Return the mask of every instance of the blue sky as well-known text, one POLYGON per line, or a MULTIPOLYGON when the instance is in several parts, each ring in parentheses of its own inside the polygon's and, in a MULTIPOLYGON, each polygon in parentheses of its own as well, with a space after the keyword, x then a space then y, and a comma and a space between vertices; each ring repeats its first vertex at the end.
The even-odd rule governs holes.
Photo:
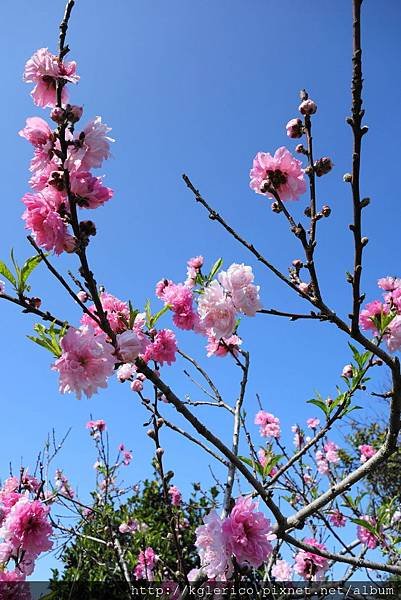
MULTIPOLYGON (((350 310, 350 290, 343 273, 352 267, 352 241, 348 226, 351 216, 350 189, 341 179, 351 165, 351 133, 345 122, 350 107, 351 31, 350 1, 276 0, 116 1, 77 0, 68 39, 82 81, 70 91, 72 102, 84 105, 86 120, 98 114, 113 128, 113 158, 102 167, 108 185, 115 189, 115 198, 94 214, 98 231, 88 253, 98 280, 112 293, 141 307, 149 296, 155 308, 160 306, 153 295, 154 284, 162 277, 183 280, 186 258, 202 253, 209 264, 222 255, 227 266, 233 262, 246 262, 253 265, 264 306, 299 311, 307 307, 260 266, 196 205, 180 176, 186 171, 213 206, 284 271, 300 253, 283 220, 270 212, 269 203, 248 188, 249 168, 256 151, 273 151, 281 145, 293 146, 285 136, 285 123, 297 114, 299 88, 306 87, 319 106, 314 123, 315 155, 332 157, 336 169, 318 182, 318 201, 331 205, 332 217, 319 223, 319 242, 316 255, 323 291, 330 305, 345 316, 350 310)), ((0 306, 0 372, 2 387, 1 475, 7 475, 9 461, 32 465, 49 431, 54 427, 60 437, 69 427, 73 429, 59 462, 83 496, 88 490, 94 454, 84 426, 90 414, 106 420, 116 446, 121 440, 135 451, 128 478, 139 479, 150 473, 151 444, 141 429, 146 415, 130 390, 115 383, 90 401, 57 394, 57 376, 48 369, 52 357, 26 340, 35 320, 3 302, 0 306)), ((362 194, 373 199, 365 213, 364 234, 369 237, 363 283, 368 298, 375 298, 377 277, 399 273, 399 189, 396 182, 399 156, 399 113, 401 86, 395 75, 399 69, 401 3, 394 0, 364 3, 364 97, 369 133, 364 139, 362 194)), ((245 347, 251 351, 252 370, 246 409, 252 415, 257 409, 255 393, 259 392, 266 408, 281 417, 284 430, 311 415, 304 402, 318 389, 324 397, 334 392, 343 365, 349 358, 345 339, 329 325, 286 321, 271 316, 245 320, 241 328, 245 347)), ((58 26, 65 2, 20 0, 17 4, 3 3, 0 9, 0 53, 3 63, 3 86, 0 102, 2 120, 2 233, 0 239, 0 258, 6 259, 11 246, 21 259, 31 254, 23 226, 21 197, 28 189, 30 146, 16 134, 28 116, 46 114, 31 104, 28 86, 20 80, 25 60, 40 46, 56 50, 58 26)), ((208 460, 182 441, 167 436, 166 462, 176 473, 176 484, 185 489, 194 478, 209 480, 208 460)), ((80 313, 43 267, 32 277, 33 290, 51 311, 76 324, 80 313)), ((220 359, 209 359, 208 366, 230 400, 236 396, 238 373, 220 359)), ((193 392, 180 367, 165 370, 165 377, 179 393, 193 392)), ((204 360, 203 339, 180 333, 182 348, 204 360)), ((212 424, 223 437, 230 432, 225 417, 221 415, 212 424)), ((61 270, 75 267, 70 256, 56 259, 61 270)), ((290 207, 301 216, 306 199, 290 207)), ((38 568, 38 576, 46 576, 46 566, 38 568)))

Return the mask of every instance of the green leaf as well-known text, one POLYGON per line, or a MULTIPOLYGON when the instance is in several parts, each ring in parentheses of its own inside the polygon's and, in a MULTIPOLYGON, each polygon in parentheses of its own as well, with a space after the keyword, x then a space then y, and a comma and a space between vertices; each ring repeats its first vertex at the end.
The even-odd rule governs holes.
POLYGON ((312 399, 306 402, 314 405, 318 407, 323 411, 326 416, 329 414, 329 408, 325 403, 324 401, 315 399, 312 399))
POLYGON ((145 307, 146 323, 149 328, 151 327, 150 323, 151 323, 152 314, 151 313, 151 307, 149 298, 146 302, 145 307))
POLYGON ((170 307, 168 304, 166 305, 154 315, 150 318, 150 327, 154 327, 161 316, 165 314, 170 308, 170 307))
POLYGON ((377 532, 375 527, 373 525, 362 519, 354 518, 352 518, 351 521, 356 524, 366 529, 373 534, 377 536, 377 532))
POLYGON ((136 316, 139 314, 139 310, 133 308, 133 306, 130 300, 129 301, 129 310, 130 314, 129 319, 129 329, 131 329, 133 328, 136 316))
POLYGON ((208 279, 209 281, 213 279, 213 278, 220 269, 223 264, 223 259, 221 258, 219 258, 214 264, 209 274, 208 279))
POLYGON ((264 467, 263 468, 263 474, 264 476, 268 475, 271 471, 276 465, 284 456, 285 455, 277 455, 272 457, 271 457, 264 467))
POLYGON ((20 274, 20 279, 19 283, 20 283, 22 288, 20 291, 22 292, 29 277, 34 270, 40 263, 42 260, 41 256, 36 255, 36 256, 27 259, 21 269, 20 274))
POLYGON ((0 274, 4 277, 13 285, 16 290, 17 287, 16 280, 14 276, 8 268, 4 262, 0 261, 0 274))

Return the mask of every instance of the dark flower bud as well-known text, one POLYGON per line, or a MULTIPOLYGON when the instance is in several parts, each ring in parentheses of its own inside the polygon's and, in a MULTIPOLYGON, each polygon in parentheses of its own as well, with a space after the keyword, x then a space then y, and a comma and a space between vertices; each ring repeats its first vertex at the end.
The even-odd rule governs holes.
POLYGON ((299 106, 299 110, 301 114, 306 115, 311 115, 317 112, 317 106, 316 104, 313 100, 309 99, 304 99, 299 106))
POLYGON ((332 170, 333 166, 333 164, 332 160, 328 157, 324 157, 319 159, 314 163, 314 170, 317 176, 320 177, 328 173, 332 170))
POLYGON ((325 217, 329 217, 331 213, 331 209, 328 205, 324 205, 321 210, 322 215, 325 217))
POLYGON ((291 138, 298 138, 302 137, 303 133, 303 124, 300 118, 293 118, 288 122, 286 126, 287 136, 291 138))

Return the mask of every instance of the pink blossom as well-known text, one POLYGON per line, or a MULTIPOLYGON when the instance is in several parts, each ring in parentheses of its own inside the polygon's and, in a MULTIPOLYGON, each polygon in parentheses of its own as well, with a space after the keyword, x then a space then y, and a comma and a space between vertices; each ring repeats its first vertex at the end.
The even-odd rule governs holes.
POLYGON ((308 283, 302 282, 300 284, 299 282, 298 289, 304 294, 308 294, 310 286, 308 283))
MULTIPOLYGON (((358 524, 357 529, 357 537, 367 548, 372 549, 377 548, 379 541, 376 535, 375 535, 370 531, 366 528, 358 524)), ((370 526, 376 527, 377 523, 375 518, 366 515, 359 518, 363 519, 362 520, 367 522, 370 526)))
POLYGON ((254 275, 251 267, 246 265, 233 263, 227 270, 219 273, 218 278, 219 281, 224 288, 231 293, 246 287, 254 281, 254 275))
POLYGON ((386 333, 384 337, 388 348, 390 352, 394 352, 398 350, 401 346, 401 315, 397 315, 390 323, 386 329, 386 333))
POLYGON ((294 157, 291 154, 285 147, 280 147, 272 157, 269 153, 260 152, 255 156, 250 174, 251 179, 250 186, 254 191, 261 194, 266 194, 268 197, 275 198, 268 190, 262 192, 262 187, 267 179, 271 186, 275 188, 282 201, 291 200, 295 200, 306 191, 306 184, 302 167, 302 163, 294 157))
POLYGON ((202 570, 209 579, 215 579, 225 581, 230 578, 233 572, 233 564, 229 553, 226 548, 225 537, 223 533, 223 523, 215 510, 213 510, 204 517, 203 524, 196 529, 196 540, 195 544, 198 550, 202 570))
POLYGON ((197 256, 188 260, 187 263, 188 267, 194 268, 195 269, 199 269, 203 266, 204 262, 204 260, 203 256, 199 255, 200 256, 197 256))
MULTIPOLYGON (((56 86, 57 82, 64 80, 75 84, 80 78, 76 73, 76 62, 61 62, 56 55, 51 54, 47 48, 41 48, 35 52, 31 58, 26 62, 24 73, 24 81, 35 83, 35 86, 31 93, 34 102, 37 106, 44 107, 53 107, 56 103, 56 86)), ((66 103, 68 99, 66 87, 64 85, 62 95, 62 102, 66 103)))
POLYGON ((218 339, 212 336, 208 336, 208 343, 206 347, 208 357, 212 356, 222 357, 226 356, 231 351, 235 356, 238 352, 238 347, 242 344, 242 340, 236 335, 232 335, 228 338, 222 338, 218 339))
POLYGON ((359 322, 363 330, 371 330, 375 333, 377 332, 377 328, 375 324, 373 319, 377 318, 384 314, 388 313, 388 307, 382 304, 379 300, 375 300, 375 301, 368 303, 365 307, 360 313, 359 322))
POLYGON ((337 509, 331 512, 329 518, 329 522, 336 527, 344 527, 346 524, 346 519, 343 513, 337 509))
POLYGON ((198 318, 193 308, 193 298, 191 290, 186 286, 182 284, 178 284, 170 283, 169 285, 165 286, 162 293, 162 297, 165 303, 170 307, 174 314, 173 317, 173 321, 178 328, 186 330, 192 330, 198 318))
POLYGON ((372 446, 368 444, 363 444, 359 446, 359 450, 361 454, 360 459, 361 464, 362 463, 366 463, 365 462, 376 454, 376 451, 373 446, 372 446))
POLYGON ((141 550, 138 556, 138 561, 136 566, 134 570, 134 576, 136 580, 145 579, 143 580, 153 581, 154 576, 153 571, 158 558, 152 547, 148 547, 144 550, 145 551, 141 550))
POLYGON ((231 299, 225 292, 222 286, 215 280, 206 287, 198 303, 198 312, 201 319, 201 323, 205 328, 209 329, 211 334, 217 338, 229 338, 233 333, 236 322, 236 311, 231 299))
POLYGON ((301 119, 297 118, 294 118, 287 122, 286 128, 287 136, 294 139, 299 138, 301 138, 303 134, 303 125, 301 119))
POLYGON ((168 492, 170 496, 172 505, 177 506, 181 504, 182 500, 182 496, 181 492, 177 486, 173 485, 169 488, 168 492))
POLYGON ((117 337, 118 351, 120 356, 124 362, 134 362, 135 360, 144 349, 143 342, 138 332, 131 330, 127 330, 122 333, 118 334, 117 337))
MULTIPOLYGON (((264 469, 265 468, 271 458, 271 454, 268 452, 263 448, 260 448, 257 453, 258 461, 261 465, 264 469)), ((274 476, 277 471, 278 470, 274 467, 273 467, 268 474, 270 477, 274 476)))
POLYGON ((48 152, 45 147, 41 148, 36 148, 34 152, 34 156, 31 162, 30 169, 33 173, 33 174, 29 181, 29 184, 32 189, 39 192, 48 187, 49 182, 52 178, 54 173, 59 173, 59 166, 54 159, 50 160, 48 152))
POLYGON ((106 342, 106 337, 103 333, 95 336, 93 329, 87 326, 83 326, 79 329, 70 327, 61 341, 62 354, 53 365, 53 369, 59 371, 60 381, 59 389, 61 393, 74 392, 79 400, 83 391, 89 399, 100 388, 107 388, 107 378, 112 374, 115 361, 112 345, 106 342))
POLYGON ((401 288, 401 279, 399 278, 387 276, 378 280, 378 286, 382 289, 390 292, 395 290, 401 288))
POLYGON ((141 380, 139 379, 135 379, 131 384, 131 390, 138 393, 139 391, 140 393, 143 389, 143 384, 141 380))
POLYGON ((260 426, 260 435, 263 437, 272 437, 278 439, 281 434, 280 424, 280 420, 272 414, 267 412, 261 409, 255 416, 254 423, 260 426))
POLYGON ((251 497, 239 497, 236 501, 234 506, 229 516, 224 520, 222 528, 226 543, 226 547, 229 552, 234 555, 237 561, 240 566, 249 566, 257 568, 265 561, 272 551, 271 541, 275 539, 275 535, 271 533, 271 525, 269 520, 260 512, 256 512, 257 503, 253 502, 251 497))
POLYGON ((257 312, 261 309, 261 304, 259 295, 259 291, 260 287, 250 284, 245 287, 235 291, 232 296, 233 303, 236 309, 244 314, 248 316, 255 316, 257 312))
POLYGON ((161 279, 156 285, 155 289, 155 293, 158 298, 162 300, 164 300, 164 292, 167 287, 171 285, 174 285, 172 281, 165 279, 161 279))
POLYGON ((307 422, 307 426, 311 429, 316 429, 319 425, 320 424, 320 420, 319 419, 315 417, 310 417, 312 418, 307 419, 306 424, 307 422))
POLYGON ((120 366, 117 371, 117 377, 121 383, 122 382, 123 382, 131 379, 134 374, 136 370, 136 366, 131 363, 127 363, 120 365, 120 366))
POLYGON ((346 378, 352 378, 353 376, 353 366, 350 364, 348 364, 344 366, 342 372, 342 376, 346 378))
POLYGON ((133 456, 132 452, 128 450, 124 449, 123 452, 123 463, 126 467, 127 466, 131 463, 133 456))
POLYGON ((90 429, 91 430, 91 434, 99 432, 100 433, 106 431, 107 427, 107 426, 106 422, 102 419, 97 419, 99 420, 91 420, 86 423, 86 429, 90 429))
MULTIPOLYGON (((329 567, 328 559, 309 551, 301 550, 295 555, 295 564, 294 568, 296 572, 307 580, 311 580, 313 579, 317 580, 321 579, 325 572, 329 567)), ((314 547, 319 550, 326 551, 326 547, 322 544, 318 543, 314 538, 308 538, 303 540, 306 545, 314 547)))
POLYGON ((303 100, 299 106, 299 111, 304 115, 310 115, 314 114, 317 110, 317 106, 315 102, 312 100, 308 98, 308 99, 303 100))
POLYGON ((25 127, 18 132, 20 136, 24 138, 34 146, 40 148, 46 145, 52 137, 52 131, 46 121, 39 117, 31 117, 27 118, 25 127))
POLYGON ((26 497, 22 497, 13 506, 7 516, 0 529, 0 535, 6 543, 10 544, 15 551, 22 549, 29 555, 35 557, 41 553, 50 549, 53 545, 49 538, 52 533, 52 528, 48 520, 49 508, 41 502, 37 500, 31 501, 26 497))
POLYGON ((93 176, 88 172, 73 172, 70 179, 72 192, 75 196, 80 207, 85 208, 94 209, 102 205, 110 199, 113 195, 113 190, 110 188, 103 185, 102 178, 93 176))
POLYGON ((124 534, 127 533, 133 533, 138 530, 138 522, 135 520, 130 520, 127 522, 121 523, 119 527, 119 531, 124 534))
POLYGON ((162 365, 166 362, 169 365, 176 360, 177 344, 175 334, 170 329, 161 329, 156 335, 152 343, 148 345, 144 354, 144 361, 154 360, 162 365))
POLYGON ((57 469, 55 474, 55 478, 56 488, 58 492, 72 499, 75 495, 75 493, 69 482, 67 478, 61 470, 57 469))
MULTIPOLYGON (((110 294, 103 291, 100 295, 101 304, 104 310, 107 314, 107 318, 111 328, 115 333, 122 333, 127 329, 129 321, 130 315, 129 305, 110 294)), ((88 315, 84 313, 81 318, 81 324, 93 327, 95 334, 103 334, 103 332, 99 325, 88 315)), ((95 305, 90 305, 89 310, 92 314, 96 314, 96 309, 95 305)))
POLYGON ((284 560, 277 560, 272 568, 272 574, 274 578, 278 581, 290 581, 292 577, 292 567, 284 560))
POLYGON ((327 461, 330 463, 337 463, 341 460, 340 459, 337 452, 338 452, 339 448, 334 442, 328 441, 324 444, 324 446, 325 456, 327 461))
POLYGON ((319 473, 324 475, 328 473, 329 471, 329 466, 328 462, 324 456, 324 455, 319 449, 315 454, 317 469, 319 473))
POLYGON ((48 251, 54 250, 56 254, 60 254, 69 247, 69 242, 72 237, 68 232, 66 222, 61 216, 59 212, 63 203, 63 197, 53 188, 50 187, 37 194, 27 194, 21 199, 27 208, 21 217, 25 220, 26 228, 31 230, 38 245, 48 251))
POLYGON ((77 295, 78 299, 83 303, 88 302, 86 301, 90 298, 89 297, 88 293, 82 290, 77 293, 77 295))
POLYGON ((385 299, 388 305, 399 313, 401 312, 401 288, 398 288, 394 290, 385 295, 385 299))
POLYGON ((89 171, 93 168, 97 168, 101 167, 103 160, 109 158, 110 154, 110 143, 115 141, 106 135, 112 129, 102 122, 101 117, 97 116, 95 119, 88 123, 84 130, 79 136, 74 145, 70 147, 66 165, 71 171, 89 171))

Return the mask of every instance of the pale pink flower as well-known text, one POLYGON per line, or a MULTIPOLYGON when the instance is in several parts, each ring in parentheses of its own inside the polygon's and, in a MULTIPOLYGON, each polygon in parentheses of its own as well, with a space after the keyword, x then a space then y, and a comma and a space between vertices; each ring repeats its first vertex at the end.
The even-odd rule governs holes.
POLYGON ((78 171, 71 174, 70 180, 72 193, 76 196, 77 203, 80 207, 85 208, 94 209, 102 205, 110 199, 113 195, 113 190, 110 188, 103 185, 102 178, 93 176, 88 172, 84 172, 78 171))
POLYGON ((29 184, 32 189, 39 192, 47 188, 52 177, 55 172, 59 172, 59 166, 54 159, 50 160, 46 146, 42 149, 38 148, 35 149, 33 158, 30 165, 30 170, 33 174, 29 181, 29 184))
POLYGON ((325 457, 326 459, 329 463, 337 463, 341 460, 340 459, 338 455, 339 446, 337 446, 334 442, 328 441, 324 444, 325 457))
POLYGON ((375 333, 377 333, 377 328, 373 320, 374 319, 381 316, 382 313, 387 315, 388 311, 388 307, 380 302, 379 300, 375 300, 375 301, 368 303, 365 307, 360 313, 359 322, 363 330, 371 330, 375 333))
POLYGON ((232 296, 233 303, 236 309, 244 314, 248 316, 255 316, 257 312, 261 309, 261 304, 260 300, 259 291, 260 287, 252 284, 251 284, 239 290, 235 290, 232 296))
POLYGON ((353 376, 353 366, 350 364, 348 364, 344 366, 342 372, 342 376, 346 378, 352 378, 353 376))
POLYGON ((28 141, 35 147, 42 147, 46 145, 52 137, 52 131, 46 121, 39 117, 31 117, 26 119, 26 124, 24 128, 18 132, 20 136, 24 138, 28 141))
POLYGON ((301 138, 303 134, 303 125, 301 119, 297 118, 293 118, 287 123, 286 128, 287 136, 294 139, 299 138, 301 138))
POLYGON ((328 473, 329 471, 329 466, 328 462, 324 456, 324 455, 319 449, 315 454, 317 469, 319 473, 324 475, 328 473))
POLYGON ((374 448, 374 447, 368 444, 363 444, 359 446, 359 450, 361 454, 360 459, 360 463, 364 463, 369 459, 375 455, 377 451, 374 448))
POLYGON ((221 285, 215 279, 206 287, 198 302, 198 312, 201 319, 201 323, 205 328, 209 329, 211 334, 217 338, 227 338, 232 335, 236 324, 236 311, 231 298, 226 293, 221 285))
POLYGON ((315 417, 310 417, 312 418, 307 419, 306 424, 307 422, 307 426, 311 429, 316 429, 319 425, 320 424, 320 420, 319 419, 315 417))
POLYGON ((60 193, 50 187, 36 194, 25 194, 22 200, 27 208, 21 217, 25 220, 26 228, 30 229, 38 245, 48 251, 54 250, 55 254, 61 254, 68 246, 69 241, 72 237, 68 232, 66 221, 60 215, 59 211, 64 200, 60 193))
POLYGON ((6 543, 10 544, 16 552, 19 549, 24 550, 29 556, 36 556, 50 549, 53 545, 49 538, 52 533, 52 528, 48 520, 49 508, 41 502, 37 500, 31 501, 25 496, 18 500, 11 509, 2 525, 0 529, 0 535, 6 543))
POLYGON ((176 360, 177 344, 174 332, 168 329, 162 329, 155 335, 153 342, 148 345, 144 354, 144 361, 154 360, 162 365, 166 362, 169 365, 176 360))
POLYGON ((117 335, 117 340, 119 356, 121 357, 124 362, 134 362, 135 360, 144 349, 143 342, 140 336, 136 331, 131 330, 127 330, 117 335))
POLYGON ((164 300, 164 292, 167 287, 171 285, 175 285, 171 280, 163 279, 156 284, 155 291, 155 293, 158 298, 162 300, 164 300))
POLYGON ((277 560, 272 568, 272 574, 274 578, 278 581, 290 581, 292 577, 292 567, 284 560, 277 560))
MULTIPOLYGON (((329 563, 328 559, 309 551, 301 550, 295 555, 295 564, 294 568, 296 572, 307 580, 320 580, 329 567, 329 563)), ((326 551, 326 547, 322 544, 318 543, 314 538, 308 538, 303 540, 305 544, 312 546, 321 551, 326 551)))
POLYGON ((265 194, 269 197, 274 198, 270 191, 261 192, 261 188, 267 179, 278 193, 282 201, 291 200, 295 200, 306 191, 306 184, 302 167, 302 163, 294 157, 291 154, 285 147, 280 147, 272 157, 269 153, 260 152, 255 156, 250 174, 251 181, 250 186, 254 191, 261 194, 265 194))
POLYGON ((329 518, 329 522, 336 527, 344 527, 346 524, 346 519, 343 513, 337 509, 331 512, 329 518))
POLYGON ((135 379, 131 384, 131 390, 138 393, 139 391, 140 393, 143 389, 143 384, 141 380, 139 379, 135 379))
POLYGON ((225 289, 231 293, 246 287, 254 281, 254 275, 251 267, 246 265, 233 263, 226 271, 221 271, 218 276, 218 280, 225 289))
POLYGON ((302 293, 307 294, 308 294, 310 287, 310 286, 308 283, 302 282, 298 284, 298 288, 302 293))
POLYGON ((229 516, 224 520, 222 528, 225 540, 227 550, 234 555, 237 561, 240 566, 249 566, 257 568, 268 558, 272 551, 271 541, 275 539, 275 535, 271 533, 271 525, 269 520, 260 512, 256 512, 257 503, 253 502, 251 497, 239 497, 236 501, 234 506, 229 516))
POLYGON ((102 419, 97 419, 99 420, 91 420, 86 423, 86 429, 90 429, 91 430, 91 434, 96 433, 100 433, 106 431, 107 427, 107 426, 106 422, 102 419))
MULTIPOLYGON (((376 548, 379 543, 378 537, 366 528, 358 524, 357 529, 357 537, 367 548, 372 549, 376 548)), ((376 527, 377 523, 375 518, 365 515, 360 517, 361 519, 365 521, 372 526, 376 527)))
POLYGON ((53 365, 53 369, 59 371, 60 381, 59 389, 61 393, 75 392, 78 399, 80 399, 82 392, 89 398, 101 388, 107 388, 107 380, 113 371, 115 360, 113 353, 113 346, 107 342, 104 334, 95 335, 93 329, 87 326, 83 326, 79 329, 70 327, 61 341, 62 354, 53 365))
POLYGON ((255 417, 254 423, 260 426, 260 435, 263 437, 272 437, 277 439, 281 436, 280 422, 279 418, 275 417, 274 415, 263 410, 259 410, 255 417))
POLYGON ((135 520, 130 520, 127 522, 121 523, 119 527, 119 531, 124 534, 127 533, 133 533, 137 531, 138 529, 138 522, 135 520))
POLYGON ((222 581, 229 579, 233 572, 233 566, 231 558, 226 548, 225 537, 222 530, 223 522, 214 509, 202 519, 204 523, 196 529, 196 540, 195 544, 198 550, 202 570, 209 579, 216 579, 222 581))
POLYGON ((218 339, 213 336, 208 336, 208 344, 206 345, 207 353, 208 357, 212 356, 223 357, 232 352, 235 356, 238 352, 238 347, 242 344, 242 340, 237 335, 233 335, 228 338, 222 338, 218 339))
POLYGON ((55 486, 58 492, 72 499, 75 497, 75 493, 68 479, 63 472, 58 468, 55 473, 55 486))
POLYGON ((170 496, 171 502, 172 505, 176 506, 180 506, 180 505, 182 501, 182 494, 178 487, 174 485, 173 485, 169 488, 168 492, 170 496))
POLYGON ((77 294, 78 299, 83 303, 88 302, 86 301, 90 298, 89 297, 88 293, 82 290, 80 290, 77 294))
POLYGON ((293 442, 293 443, 297 449, 301 448, 304 442, 304 436, 302 431, 301 430, 298 425, 293 425, 290 430, 294 433, 293 442))
MULTIPOLYGON (((63 62, 59 61, 57 56, 52 54, 47 48, 41 48, 35 52, 31 58, 26 63, 23 77, 25 82, 31 82, 36 84, 31 93, 33 100, 36 105, 44 108, 56 106, 56 82, 62 80, 75 83, 80 79, 76 72, 76 64, 74 61, 68 62, 63 62)), ((68 99, 66 86, 63 86, 62 102, 66 103, 68 99)))
POLYGON ((398 350, 401 346, 401 315, 397 315, 391 322, 386 329, 386 333, 384 337, 386 341, 387 346, 390 352, 394 352, 398 350))
POLYGON ((126 467, 127 466, 131 463, 133 456, 132 452, 128 450, 124 449, 123 452, 123 463, 126 467))
POLYGON ((154 577, 153 571, 158 558, 152 547, 148 547, 144 550, 145 551, 141 550, 138 556, 138 561, 136 566, 134 570, 134 576, 136 580, 145 579, 143 580, 153 581, 154 577))
POLYGON ((122 382, 123 382, 131 379, 133 376, 136 370, 136 366, 131 363, 127 363, 120 365, 120 366, 117 370, 117 377, 121 383, 122 382))
POLYGON ((390 292, 395 290, 401 288, 401 279, 394 277, 388 276, 378 280, 378 286, 382 289, 390 292))
POLYGON ((198 270, 199 269, 203 266, 204 260, 203 256, 199 255, 188 260, 187 263, 188 267, 190 267, 198 270))
MULTIPOLYGON (((257 453, 258 461, 261 465, 264 469, 268 463, 269 459, 271 458, 271 454, 267 452, 264 448, 260 448, 257 453)), ((277 471, 278 470, 274 467, 273 467, 268 474, 270 477, 274 476, 277 471)))
MULTIPOLYGON (((122 333, 127 329, 129 321, 130 315, 129 305, 125 302, 106 292, 101 292, 100 298, 104 311, 107 312, 107 316, 111 329, 116 333, 122 333)), ((99 325, 88 315, 84 313, 81 318, 81 324, 93 327, 95 334, 102 334, 103 332, 99 325)), ((95 305, 90 305, 89 310, 93 315, 96 311, 95 305)))
POLYGON ((89 171, 93 168, 97 168, 101 167, 103 160, 109 158, 110 154, 110 143, 115 141, 106 135, 112 129, 102 122, 101 117, 98 116, 89 123, 81 133, 73 146, 70 146, 68 157, 65 165, 72 171, 89 171))
POLYGON ((191 290, 186 286, 182 284, 178 284, 170 283, 169 285, 165 286, 162 292, 162 298, 166 304, 170 307, 173 312, 173 321, 177 327, 186 330, 192 330, 198 319, 198 317, 193 308, 193 296, 191 290))
POLYGON ((401 288, 398 288, 390 292, 385 295, 385 299, 389 306, 394 309, 394 307, 398 314, 399 313, 401 312, 401 288))

